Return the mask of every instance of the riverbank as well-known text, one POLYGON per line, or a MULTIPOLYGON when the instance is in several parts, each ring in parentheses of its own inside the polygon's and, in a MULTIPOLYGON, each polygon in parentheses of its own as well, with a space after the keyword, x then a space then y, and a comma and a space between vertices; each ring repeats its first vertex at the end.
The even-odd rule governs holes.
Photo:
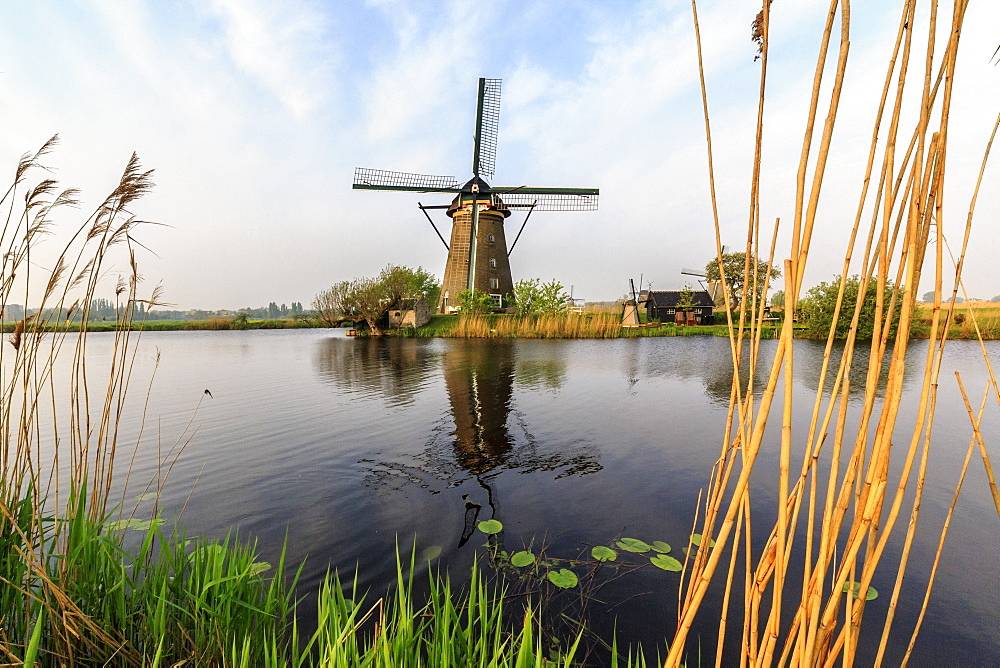
MULTIPOLYGON (((644 323, 638 327, 622 327, 618 313, 584 313, 549 316, 521 316, 510 314, 492 314, 480 316, 433 315, 428 323, 422 327, 386 331, 386 335, 413 338, 524 338, 563 339, 580 338, 626 338, 692 336, 729 336, 726 324, 686 326, 669 323, 644 323)), ((322 324, 314 318, 260 319, 218 317, 205 320, 150 320, 129 322, 130 331, 207 331, 323 328, 322 324)), ((1000 340, 1000 305, 988 302, 956 305, 953 319, 948 328, 948 338, 954 340, 973 340, 980 336, 985 340, 1000 340)), ((933 312, 931 305, 918 305, 911 332, 912 339, 929 339, 933 312)), ((49 323, 43 325, 44 332, 80 332, 80 322, 49 323)), ((86 332, 113 332, 121 327, 114 321, 87 322, 86 332)), ((777 338, 780 331, 780 320, 762 327, 762 339, 777 338)), ((13 333, 16 322, 5 322, 0 325, 0 332, 13 333)))
MULTIPOLYGON (((494 314, 479 316, 433 315, 429 323, 419 328, 398 330, 389 333, 396 336, 422 338, 528 338, 557 339, 584 338, 626 338, 692 336, 728 336, 727 325, 691 326, 676 325, 672 323, 645 323, 638 327, 622 327, 620 315, 616 313, 585 313, 550 316, 520 316, 508 314, 494 314)), ((768 326, 763 329, 763 338, 777 338, 778 326, 768 326)))

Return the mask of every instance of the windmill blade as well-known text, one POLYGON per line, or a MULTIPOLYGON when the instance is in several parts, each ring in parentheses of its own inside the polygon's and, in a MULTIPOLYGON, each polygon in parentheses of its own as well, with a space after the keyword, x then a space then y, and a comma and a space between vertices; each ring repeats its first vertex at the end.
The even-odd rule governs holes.
POLYGON ((501 80, 480 78, 477 106, 476 131, 474 140, 473 163, 473 173, 477 176, 488 182, 492 181, 494 174, 500 105, 501 87, 501 80))
POLYGON ((456 178, 452 176, 443 176, 427 175, 363 168, 356 168, 353 189, 384 190, 422 192, 460 192, 460 186, 456 178))
POLYGON ((508 208, 531 208, 542 211, 592 211, 598 209, 599 189, 593 188, 549 188, 527 187, 502 187, 493 189, 493 193, 497 195, 508 208))
POLYGON ((680 273, 683 275, 688 275, 701 277, 706 279, 707 273, 701 270, 695 269, 682 268, 680 273))

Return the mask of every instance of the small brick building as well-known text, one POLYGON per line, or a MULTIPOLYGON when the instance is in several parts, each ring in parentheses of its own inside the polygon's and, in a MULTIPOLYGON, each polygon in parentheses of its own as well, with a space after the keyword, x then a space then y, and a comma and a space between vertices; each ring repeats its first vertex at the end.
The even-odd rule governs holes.
POLYGON ((402 299, 391 305, 379 323, 385 328, 396 329, 421 327, 430 320, 430 307, 425 297, 402 299))

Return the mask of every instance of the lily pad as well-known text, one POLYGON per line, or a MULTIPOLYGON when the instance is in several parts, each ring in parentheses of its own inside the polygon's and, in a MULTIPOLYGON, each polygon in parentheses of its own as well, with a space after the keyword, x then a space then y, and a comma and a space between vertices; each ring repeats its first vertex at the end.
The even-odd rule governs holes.
POLYGON ((502 531, 503 527, 502 523, 494 519, 478 522, 478 529, 484 533, 492 535, 492 534, 496 534, 502 531))
POLYGON ((428 562, 433 560, 440 556, 442 552, 442 546, 438 545, 432 545, 423 549, 421 556, 421 561, 426 561, 428 562))
POLYGON ((668 554, 671 550, 671 546, 663 541, 656 540, 651 545, 652 549, 662 554, 668 554))
POLYGON ((130 518, 109 522, 105 525, 107 529, 112 530, 126 529, 141 530, 148 530, 154 526, 158 527, 165 523, 166 519, 158 518, 150 520, 138 518, 130 518))
MULTIPOLYGON (((843 592, 852 592, 855 599, 859 598, 860 582, 849 581, 844 583, 843 592)), ((865 600, 868 601, 873 600, 878 597, 878 591, 873 587, 869 586, 869 587, 865 595, 865 600)))
POLYGON ((549 571, 547 577, 550 582, 556 586, 565 589, 572 588, 578 584, 578 577, 574 572, 568 569, 560 569, 557 571, 549 571))
POLYGON ((522 568, 534 563, 535 559, 535 555, 529 551, 520 551, 512 554, 510 561, 513 566, 520 568, 522 568))
POLYGON ((650 561, 654 566, 667 571, 682 571, 682 563, 675 558, 664 554, 659 554, 653 557, 650 557, 650 561))
POLYGON ((641 540, 633 538, 623 538, 615 542, 617 546, 627 551, 637 553, 644 553, 650 551, 652 548, 648 544, 641 540))
POLYGON ((591 550, 591 554, 594 559, 601 562, 610 561, 615 561, 617 558, 617 552, 609 547, 603 546, 596 546, 591 550))
POLYGON ((258 575, 270 569, 271 568, 271 564, 267 562, 254 562, 248 570, 248 575, 253 576, 258 575))
MULTIPOLYGON (((691 538, 693 545, 700 546, 702 542, 702 534, 692 534, 691 538)), ((710 540, 710 547, 714 547, 716 543, 714 540, 710 540)))

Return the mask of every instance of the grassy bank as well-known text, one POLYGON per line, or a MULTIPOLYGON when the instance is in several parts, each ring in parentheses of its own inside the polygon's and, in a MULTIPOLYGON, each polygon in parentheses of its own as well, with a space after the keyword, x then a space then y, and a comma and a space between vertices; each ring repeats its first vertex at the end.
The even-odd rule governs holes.
MULTIPOLYGON (((459 592, 453 589, 447 576, 431 572, 427 599, 419 601, 414 594, 415 557, 397 565, 397 581, 390 592, 367 593, 329 573, 318 592, 316 631, 302 636, 293 598, 294 581, 284 580, 285 563, 270 564, 257 560, 253 543, 232 536, 219 541, 186 539, 182 533, 162 533, 157 519, 92 520, 86 517, 86 493, 77 496, 62 532, 50 526, 39 531, 31 527, 33 498, 25 497, 19 507, 25 510, 13 525, 5 523, 1 569, 7 586, 0 588, 0 603, 5 611, 0 628, 0 653, 5 665, 168 666, 187 664, 249 668, 430 665, 437 666, 576 666, 577 642, 560 651, 546 644, 531 606, 507 615, 504 590, 491 583, 474 564, 469 583, 459 592), (141 538, 135 547, 125 548, 124 534, 135 529, 141 538)), ((640 654, 622 661, 622 665, 646 666, 640 654)))
MULTIPOLYGON (((979 338, 986 340, 1000 340, 1000 304, 990 302, 956 303, 952 317, 948 323, 946 332, 944 322, 938 322, 936 335, 938 339, 946 334, 948 339, 960 339, 971 340, 979 338)), ((925 304, 916 310, 914 329, 918 338, 929 338, 934 317, 933 305, 925 304)), ((942 310, 947 310, 950 304, 942 304, 942 310)))

